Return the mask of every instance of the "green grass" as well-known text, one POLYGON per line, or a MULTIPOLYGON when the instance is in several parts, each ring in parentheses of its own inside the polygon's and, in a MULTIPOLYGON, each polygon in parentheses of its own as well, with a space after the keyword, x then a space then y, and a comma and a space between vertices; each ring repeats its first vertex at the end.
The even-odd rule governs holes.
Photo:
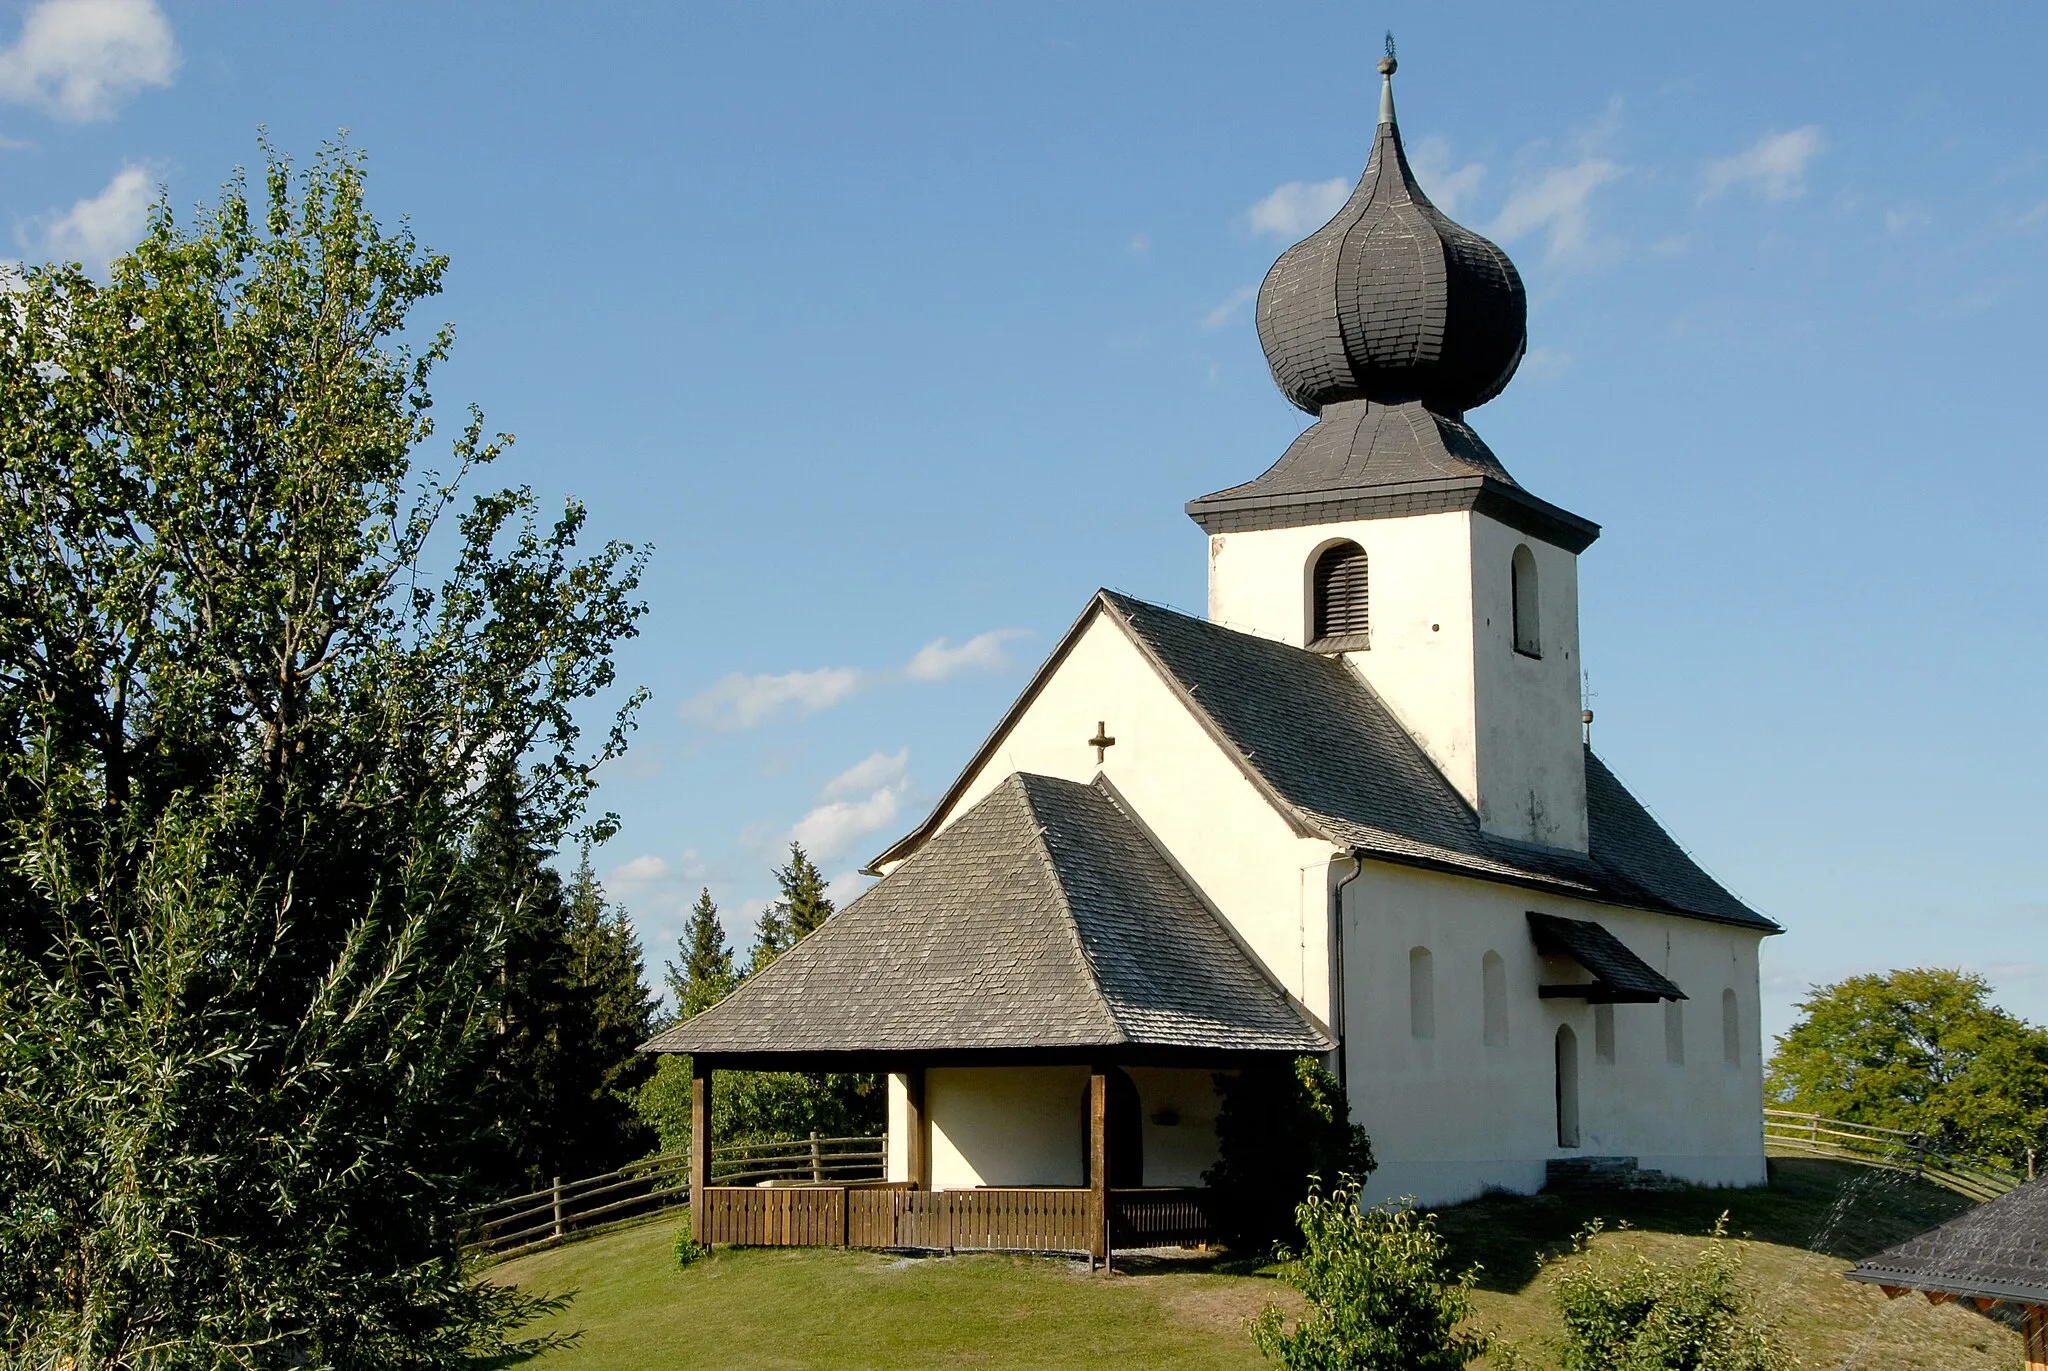
MULTIPOLYGON (((503 1264, 492 1275, 538 1292, 576 1294, 550 1328, 582 1332, 576 1346, 540 1358, 544 1371, 651 1371, 655 1368, 1117 1368, 1247 1368, 1261 1366, 1242 1321, 1269 1301, 1295 1308, 1294 1294, 1267 1272, 1244 1273, 1223 1260, 1135 1262, 1126 1270, 1092 1274, 1068 1261, 988 1256, 912 1259, 860 1252, 725 1249, 684 1271, 674 1269, 671 1250, 679 1214, 503 1264)), ((1942 1221, 1966 1206, 1951 1193, 1890 1173, 1819 1160, 1774 1160, 1768 1189, 1593 1197, 1492 1197, 1442 1212, 1442 1224, 1460 1264, 1481 1264, 1478 1321, 1543 1365, 1541 1340, 1553 1331, 1550 1291, 1557 1260, 1589 1218, 1630 1225, 1600 1243, 1639 1242, 1662 1256, 1695 1253, 1721 1212, 1728 1210, 1756 1299, 1805 1366, 1936 1371, 2003 1371, 2020 1363, 2019 1341, 2003 1324, 1954 1305, 1932 1308, 1916 1296, 1888 1302, 1878 1290, 1842 1279, 1847 1263, 1942 1221)))

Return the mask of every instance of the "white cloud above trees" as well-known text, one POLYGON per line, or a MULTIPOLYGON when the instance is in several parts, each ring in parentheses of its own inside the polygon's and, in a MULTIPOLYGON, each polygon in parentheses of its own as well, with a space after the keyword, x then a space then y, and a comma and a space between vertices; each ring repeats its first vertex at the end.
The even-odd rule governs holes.
POLYGON ((89 269, 102 270, 116 256, 134 246, 142 234, 148 211, 156 195, 156 186, 147 168, 131 164, 123 167, 98 194, 77 200, 69 209, 38 220, 37 246, 51 260, 79 262, 89 269))
POLYGON ((1787 131, 1766 133, 1750 146, 1734 154, 1709 160, 1702 166, 1700 200, 1702 205, 1735 190, 1745 190, 1764 200, 1783 201, 1804 195, 1807 165, 1829 147, 1823 128, 1817 124, 1787 131))
POLYGON ((731 673, 683 702, 678 711, 685 720, 724 732, 752 728, 784 716, 805 717, 831 707, 859 691, 875 685, 899 681, 939 683, 969 672, 1002 672, 1014 665, 1004 645, 1029 634, 1026 629, 1006 628, 982 632, 957 645, 944 636, 923 645, 900 669, 877 671, 851 667, 827 667, 776 674, 731 673))
POLYGON ((169 86, 182 60, 168 20, 153 0, 44 0, 28 10, 16 40, 0 49, 0 101, 30 105, 59 120, 80 122, 110 119, 125 98, 148 87, 169 86))

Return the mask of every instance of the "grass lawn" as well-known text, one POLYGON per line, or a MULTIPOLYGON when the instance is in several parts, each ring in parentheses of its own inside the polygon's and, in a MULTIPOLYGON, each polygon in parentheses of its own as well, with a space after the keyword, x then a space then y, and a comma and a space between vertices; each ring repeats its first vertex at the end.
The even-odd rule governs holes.
MULTIPOLYGON (((582 1331, 577 1346, 541 1358, 546 1371, 654 1371, 658 1368, 1118 1368, 1248 1368, 1262 1365, 1241 1324, 1267 1301, 1294 1307, 1292 1292, 1266 1272, 1244 1273, 1224 1261, 1159 1261, 1104 1274, 1061 1260, 989 1256, 913 1259, 861 1252, 726 1249, 682 1272, 674 1269, 670 1249, 682 1215, 662 1219, 502 1264, 492 1275, 532 1290, 576 1295, 552 1328, 582 1331)), ((1769 1189, 1594 1197, 1492 1197, 1442 1212, 1459 1263, 1481 1263, 1478 1322, 1521 1347, 1525 1359, 1546 1366, 1540 1340, 1553 1330, 1550 1290, 1557 1259, 1592 1216, 1630 1227, 1602 1237, 1602 1245, 1639 1242, 1660 1256, 1695 1253, 1718 1215, 1727 1209, 1758 1302, 1805 1366, 1896 1371, 2004 1371, 2020 1364, 2020 1340, 2002 1324, 1955 1305, 1932 1307, 1916 1296, 1896 1301, 1840 1277, 1847 1263, 1942 1221, 1967 1206, 1958 1196, 1893 1174, 1823 1160, 1774 1159, 1769 1189)))

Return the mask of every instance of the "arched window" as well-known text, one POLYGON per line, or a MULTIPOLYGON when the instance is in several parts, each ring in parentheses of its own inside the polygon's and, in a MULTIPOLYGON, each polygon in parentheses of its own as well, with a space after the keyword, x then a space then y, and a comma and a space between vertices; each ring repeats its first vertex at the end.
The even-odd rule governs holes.
POLYGON ((1434 1038, 1435 1028, 1432 957, 1429 948, 1417 946, 1411 949, 1409 956, 1409 982, 1412 1037, 1420 1039, 1434 1038))
POLYGON ((1513 625, 1513 644, 1516 652, 1533 657, 1541 657, 1541 646, 1537 568, 1533 555, 1526 545, 1517 545, 1511 560, 1511 590, 1513 625))
POLYGON ((1722 1033, 1724 1061, 1729 1066, 1739 1065, 1741 1050, 1741 1035, 1739 1019, 1739 1003, 1736 991, 1732 988, 1726 988, 1722 996, 1722 1033))
POLYGON ((1578 1062, 1576 1035, 1570 1025, 1560 1025, 1555 1042, 1557 1143, 1560 1148, 1576 1148, 1580 1145, 1578 1062))
POLYGON ((1504 961, 1498 952, 1488 950, 1482 959, 1483 1014, 1483 1042, 1487 1048, 1505 1048, 1508 1044, 1507 992, 1504 961))
POLYGON ((1664 1004, 1665 1045, 1667 1061, 1670 1065, 1682 1066, 1685 1059, 1683 1013, 1680 1000, 1666 1000, 1664 1004))
POLYGON ((1615 1019, 1615 1006, 1609 1002, 1594 1005, 1595 1052, 1596 1060, 1604 1064, 1613 1064, 1616 1060, 1615 1019))
POLYGON ((1355 542, 1342 542, 1325 549, 1316 560, 1312 574, 1313 598, 1312 642, 1334 641, 1329 645, 1364 648, 1369 630, 1368 561, 1366 552, 1355 542))

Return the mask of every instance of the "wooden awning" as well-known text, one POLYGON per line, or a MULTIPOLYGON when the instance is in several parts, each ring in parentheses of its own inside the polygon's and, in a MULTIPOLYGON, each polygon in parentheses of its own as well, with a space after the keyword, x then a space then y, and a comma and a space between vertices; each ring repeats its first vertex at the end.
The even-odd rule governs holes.
POLYGON ((1650 1003, 1688 998, 1677 985, 1647 964, 1602 925, 1589 921, 1575 920, 1529 911, 1527 915, 1533 939, 1540 954, 1567 958, 1578 963, 1593 978, 1586 982, 1539 985, 1539 997, 1583 999, 1590 1003, 1650 1003))

